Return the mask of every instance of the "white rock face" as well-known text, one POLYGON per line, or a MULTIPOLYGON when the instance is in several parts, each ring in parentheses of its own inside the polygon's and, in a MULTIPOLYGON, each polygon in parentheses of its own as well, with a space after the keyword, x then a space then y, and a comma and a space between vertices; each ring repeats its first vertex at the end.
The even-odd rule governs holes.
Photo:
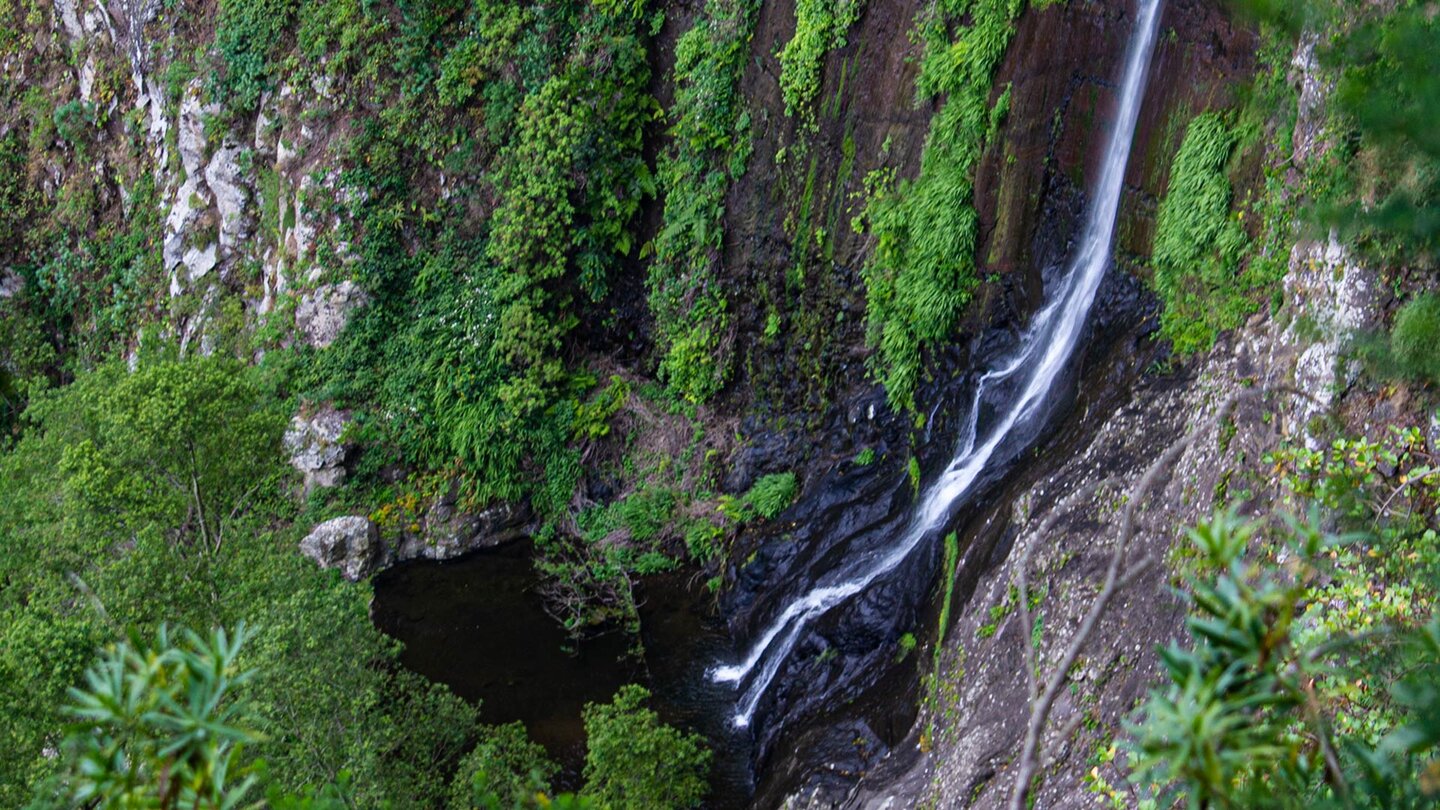
POLYGON ((323 568, 338 568, 347 580, 356 581, 363 579, 375 571, 382 559, 383 555, 378 529, 374 523, 362 516, 346 516, 327 521, 318 525, 299 543, 299 550, 323 568))
POLYGON ((83 39, 85 32, 77 12, 77 0, 54 0, 54 6, 58 17, 67 35, 72 43, 83 39))
POLYGON ((346 474, 344 464, 350 448, 342 442, 343 433, 350 420, 349 414, 326 403, 310 414, 303 412, 294 417, 282 440, 290 454, 290 464, 304 475, 306 494, 316 488, 334 487, 343 482, 346 474))
POLYGON ((1374 272, 1354 261, 1333 232, 1326 242, 1299 243, 1292 250, 1289 269, 1284 282, 1286 296, 1296 311, 1303 314, 1319 332, 1319 339, 1308 344, 1293 321, 1281 339, 1281 347, 1304 347, 1295 363, 1294 384, 1311 399, 1297 401, 1295 417, 1307 443, 1313 450, 1318 442, 1308 431, 1309 422, 1329 409, 1337 391, 1353 383, 1355 368, 1341 368, 1341 346, 1352 335, 1370 328, 1379 321, 1380 307, 1374 272))
POLYGON ((0 273, 0 299, 5 299, 12 298, 20 292, 24 285, 23 279, 16 273, 12 270, 7 269, 0 273))
POLYGON ((214 196, 220 219, 219 234, 220 247, 229 252, 251 233, 250 221, 246 209, 250 196, 244 173, 240 169, 238 162, 244 148, 237 144, 227 142, 215 154, 205 169, 205 179, 214 196))
POLYGON ((353 282, 348 280, 337 285, 324 285, 303 297, 296 310, 296 327, 307 343, 317 348, 325 348, 332 344, 342 332, 354 310, 368 303, 368 296, 353 282))
POLYGON ((181 99, 178 122, 177 147, 181 161, 187 175, 198 175, 204 164, 206 142, 204 124, 205 116, 219 112, 218 106, 207 107, 200 102, 201 87, 198 78, 187 87, 181 99))

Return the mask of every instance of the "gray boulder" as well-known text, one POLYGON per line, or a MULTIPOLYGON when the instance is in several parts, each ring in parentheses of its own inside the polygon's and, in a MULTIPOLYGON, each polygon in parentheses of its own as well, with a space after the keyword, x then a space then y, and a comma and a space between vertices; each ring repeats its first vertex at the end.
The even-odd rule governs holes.
POLYGON ((362 516, 346 516, 333 519, 317 525, 299 544, 299 550, 323 568, 340 570, 345 579, 353 582, 366 578, 380 567, 383 555, 378 529, 372 521, 362 516))
POLYGON ((317 348, 325 348, 332 344, 343 330, 354 310, 368 302, 368 296, 353 282, 348 280, 337 285, 323 285, 302 298, 296 309, 296 326, 306 342, 317 348))
POLYGON ((350 414, 327 403, 311 411, 303 410, 293 418, 283 438, 284 445, 290 454, 290 464, 304 475, 304 487, 307 495, 316 488, 336 487, 344 481, 346 474, 345 462, 351 447, 342 441, 345 428, 350 422, 350 414))

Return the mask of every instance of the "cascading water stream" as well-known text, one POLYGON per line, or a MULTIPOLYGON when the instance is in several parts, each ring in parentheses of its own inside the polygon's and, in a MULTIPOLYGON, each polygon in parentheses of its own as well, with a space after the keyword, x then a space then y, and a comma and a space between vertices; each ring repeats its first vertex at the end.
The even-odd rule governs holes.
POLYGON ((1143 96, 1162 0, 1139 0, 1138 15, 1127 53, 1118 111, 1078 251, 1067 268, 1062 285, 1048 300, 1022 336, 1016 352, 1006 363, 985 373, 978 381, 965 430, 955 455, 941 476, 927 488, 899 543, 888 550, 877 550, 849 561, 830 577, 831 583, 816 587, 789 604, 756 639, 740 663, 715 667, 709 674, 713 681, 747 686, 737 706, 734 724, 747 727, 762 697, 809 622, 862 591, 879 578, 896 569, 945 518, 957 501, 968 493, 1006 438, 1041 413, 1049 394, 1072 357, 1108 266, 1123 184, 1143 96), (981 441, 980 432, 981 407, 992 388, 1018 377, 1018 393, 981 441))

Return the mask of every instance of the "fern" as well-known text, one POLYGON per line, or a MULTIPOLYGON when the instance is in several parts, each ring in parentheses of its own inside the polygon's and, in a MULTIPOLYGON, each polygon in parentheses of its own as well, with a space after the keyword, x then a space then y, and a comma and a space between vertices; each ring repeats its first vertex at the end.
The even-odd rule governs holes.
POLYGON ((949 339, 978 282, 975 260, 979 220, 973 204, 973 175, 988 136, 1008 112, 1008 90, 992 110, 988 103, 993 74, 1009 43, 1024 0, 943 0, 921 20, 919 28, 927 46, 916 85, 922 97, 948 96, 931 125, 918 178, 889 189, 877 188, 859 224, 874 236, 876 248, 862 275, 867 288, 869 341, 879 350, 874 364, 893 408, 913 408, 924 348, 949 339), (971 22, 952 36, 951 27, 968 13, 971 22))

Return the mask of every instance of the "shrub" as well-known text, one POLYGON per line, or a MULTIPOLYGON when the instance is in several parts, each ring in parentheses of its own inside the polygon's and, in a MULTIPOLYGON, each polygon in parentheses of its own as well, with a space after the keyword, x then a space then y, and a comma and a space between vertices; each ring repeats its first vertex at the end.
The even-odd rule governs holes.
POLYGON ((472 808, 527 807, 537 794, 548 792, 550 783, 560 768, 550 760, 542 747, 528 739, 524 726, 517 722, 485 729, 480 742, 460 763, 451 785, 450 810, 468 810, 472 808))
POLYGON ((222 102, 238 110, 249 110, 254 108, 263 92, 271 88, 274 70, 272 58, 299 5, 298 0, 222 0, 215 40, 224 71, 213 75, 211 90, 222 102))
POLYGON ((1391 353, 1402 374, 1440 384, 1440 295, 1433 293, 1425 293, 1412 299, 1402 308, 1396 317, 1390 338, 1391 353))
POLYGON ((238 667, 238 654, 247 637, 242 623, 232 638, 222 629, 203 637, 187 632, 181 644, 173 644, 165 627, 159 630, 153 645, 137 636, 107 651, 85 675, 85 688, 72 690, 68 712, 77 723, 63 745, 69 773, 64 781, 71 797, 80 805, 100 804, 105 807, 165 807, 188 808, 237 806, 255 787, 256 777, 246 773, 238 758, 242 746, 259 738, 246 728, 248 705, 235 694, 252 676, 238 667))
POLYGON ((602 807, 671 808, 676 810, 699 806, 708 789, 706 777, 711 758, 699 735, 684 733, 661 723, 657 714, 644 705, 651 695, 645 688, 633 684, 620 688, 611 704, 586 704, 583 715, 587 739, 587 752, 584 770, 587 785, 581 796, 593 799, 602 807))

